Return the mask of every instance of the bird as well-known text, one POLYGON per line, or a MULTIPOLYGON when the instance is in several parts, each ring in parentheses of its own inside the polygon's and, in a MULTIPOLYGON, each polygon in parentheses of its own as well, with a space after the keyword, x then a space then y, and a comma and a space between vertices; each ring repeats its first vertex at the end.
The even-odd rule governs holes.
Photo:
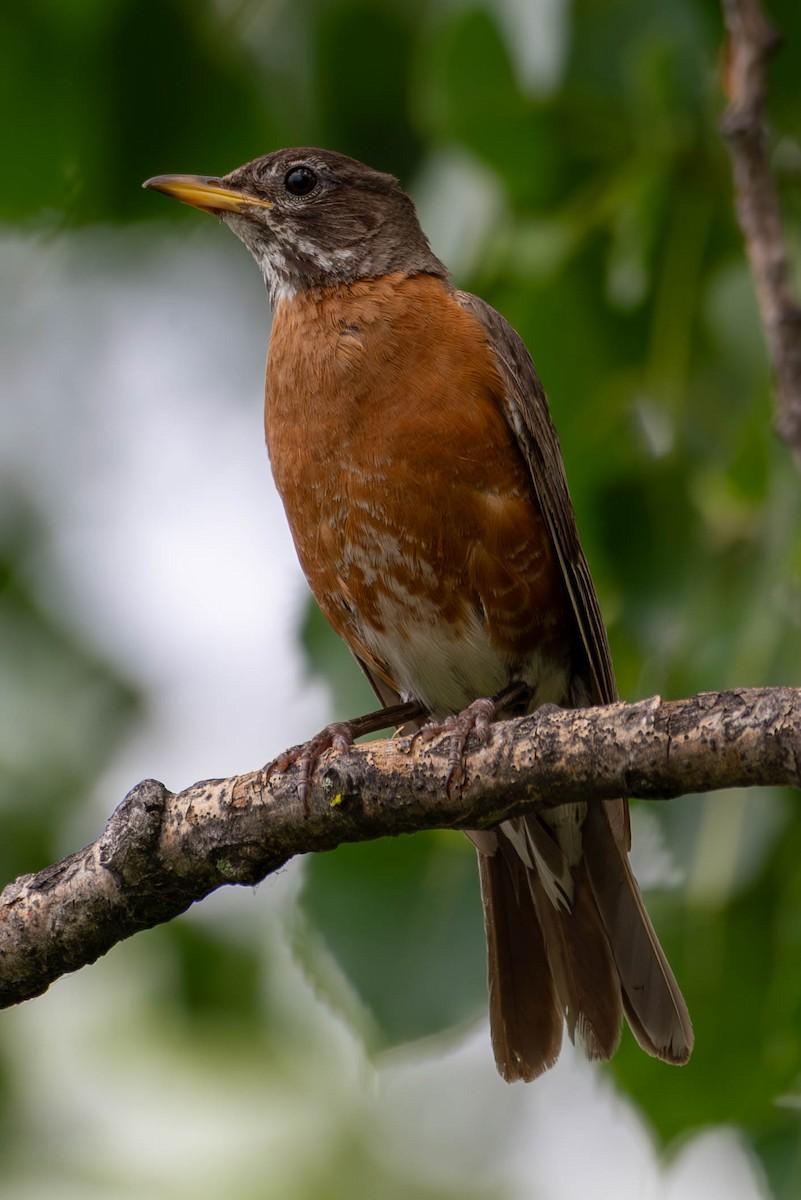
MULTIPOLYGON (((558 438, 532 358, 519 334, 485 301, 456 287, 423 232, 412 200, 396 178, 336 151, 302 146, 269 152, 222 176, 160 175, 142 185, 220 218, 251 253, 263 276, 273 314, 266 369, 265 432, 270 463, 303 571, 323 615, 353 653, 381 702, 383 727, 425 715, 422 737, 446 727, 450 732, 448 785, 459 779, 470 733, 486 741, 500 712, 531 712, 544 705, 572 707, 613 703, 617 692, 607 635, 577 527, 558 438)), ((566 1031, 591 1060, 608 1060, 618 1048, 624 1017, 643 1050, 670 1064, 686 1063, 695 1037, 684 999, 653 928, 629 862, 630 824, 627 799, 599 803, 576 802, 541 810, 468 835, 477 849, 487 945, 490 1030, 496 1066, 506 1081, 533 1080, 557 1061, 566 1031)), ((316 760, 328 749, 347 750, 357 733, 377 726, 372 716, 332 725, 275 761, 282 771, 297 761, 304 795, 316 760)))

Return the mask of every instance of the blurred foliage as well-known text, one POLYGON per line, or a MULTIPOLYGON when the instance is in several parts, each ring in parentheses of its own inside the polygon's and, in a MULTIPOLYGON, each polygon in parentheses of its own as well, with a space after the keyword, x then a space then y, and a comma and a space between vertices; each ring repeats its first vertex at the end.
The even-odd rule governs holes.
POLYGON ((477 968, 484 954, 482 913, 475 882, 475 857, 467 842, 446 833, 428 833, 409 839, 384 839, 376 843, 348 846, 318 857, 309 873, 303 901, 315 924, 326 932, 334 954, 367 1005, 378 1029, 377 1045, 391 1044, 433 1034, 478 1017, 487 1001, 483 971, 477 968))
POLYGON ((74 632, 59 625, 38 601, 31 578, 31 562, 42 549, 45 533, 34 511, 18 495, 4 491, 0 496, 0 816, 3 831, 0 840, 0 871, 5 882, 23 870, 38 870, 65 854, 64 832, 72 814, 111 759, 141 707, 134 686, 119 678, 88 643, 74 632))
MULTIPOLYGON (((413 188, 419 171, 436 172, 454 151, 492 185, 500 201, 485 228, 471 278, 454 262, 458 283, 479 293, 504 313, 527 340, 552 399, 582 533, 609 625, 621 693, 627 697, 799 681, 801 604, 798 476, 770 429, 772 397, 755 304, 732 209, 730 166, 719 135, 721 30, 718 9, 704 0, 580 0, 562 12, 566 53, 554 87, 532 86, 499 5, 398 0, 190 1, 186 0, 36 0, 0 9, 1 146, 6 167, 0 214, 7 223, 52 227, 101 221, 197 219, 138 191, 142 178, 164 170, 222 172, 278 144, 327 144, 397 173, 413 188)), ((798 1104, 801 1069, 801 884, 796 862, 801 820, 791 801, 745 873, 746 837, 743 832, 727 889, 715 900, 662 891, 650 901, 695 1019, 698 1050, 689 1068, 674 1073, 649 1062, 627 1039, 611 1070, 666 1139, 712 1122, 736 1122, 750 1134, 780 1198, 801 1193, 798 1104)), ((476 886, 469 848, 442 834, 340 850, 310 862, 304 902, 372 1015, 381 1045, 451 1028, 479 1010, 484 969, 476 886)), ((41 533, 26 512, 5 519, 0 554, 0 640, 6 696, 21 697, 49 754, 22 762, 3 742, 2 791, 15 799, 3 814, 2 860, 8 874, 35 867, 57 851, 53 810, 86 790, 136 709, 134 694, 84 645, 45 617, 17 567, 41 533), (57 738, 50 735, 49 717, 60 696, 81 694, 57 738), (38 683, 46 659, 57 683, 38 683)), ((801 213, 801 5, 775 0, 771 13, 786 42, 770 77, 776 167, 794 252, 801 213)), ((244 1022, 259 1020, 252 960, 176 929, 177 1001, 193 1012, 229 1010, 244 1022), (244 991, 220 983, 228 973, 246 979, 244 991)), ((694 798, 663 813, 665 834, 691 881, 712 868, 718 835, 704 825, 711 801, 694 798)), ((312 614, 304 637, 313 668, 331 680, 341 716, 373 703, 360 672, 312 614)))

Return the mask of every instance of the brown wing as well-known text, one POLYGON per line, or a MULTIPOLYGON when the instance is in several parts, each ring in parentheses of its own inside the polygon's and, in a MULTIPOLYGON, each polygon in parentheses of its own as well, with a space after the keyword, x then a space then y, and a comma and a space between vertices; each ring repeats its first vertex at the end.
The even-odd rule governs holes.
POLYGON ((355 651, 351 650, 354 658, 366 677, 374 693, 384 707, 393 707, 401 701, 400 693, 393 689, 371 671, 369 667, 355 651))
MULTIPOLYGON (((457 291, 455 297, 477 320, 484 329, 498 361, 506 391, 500 399, 521 451, 528 465, 534 490, 551 536, 562 571, 584 653, 585 671, 578 663, 573 680, 573 700, 576 705, 613 703, 618 697, 608 639, 591 575, 580 541, 557 434, 552 421, 545 392, 523 340, 502 316, 483 300, 469 293, 457 291)), ((630 849, 631 836, 628 803, 624 800, 606 802, 605 809, 616 839, 625 850, 630 849)))
POLYGON ((605 627, 588 566, 580 542, 557 435, 551 419, 545 392, 523 341, 503 317, 478 297, 458 290, 454 296, 483 326, 498 360, 506 388, 502 401, 507 419, 515 432, 521 451, 528 464, 534 488, 563 572, 586 659, 587 675, 583 681, 589 692, 583 702, 602 704, 614 702, 618 697, 605 627))
MULTIPOLYGON (((579 1013, 578 1020, 594 1017, 595 1057, 607 1057, 614 1051, 615 996, 621 997, 633 1033, 645 1050, 671 1062, 685 1062, 694 1042, 688 1011, 644 907, 639 888, 629 866, 630 827, 627 801, 623 799, 588 806, 583 833, 583 853, 593 893, 584 908, 603 923, 620 981, 620 993, 605 969, 591 967, 588 938, 603 936, 598 921, 570 930, 577 913, 552 912, 542 903, 538 911, 558 994, 570 1021, 571 1009, 579 1013), (607 997, 609 1014, 600 1002, 607 997)), ((580 543, 557 436, 551 420, 545 394, 523 340, 495 310, 471 293, 455 292, 456 300, 481 323, 497 359, 505 389, 499 400, 529 468, 533 486, 560 564, 584 653, 585 664, 578 663, 570 695, 574 703, 613 703, 617 694, 607 637, 589 569, 580 543)), ((487 860, 485 873, 499 873, 498 855, 487 860)), ((530 881, 536 901, 539 889, 535 871, 530 881)))

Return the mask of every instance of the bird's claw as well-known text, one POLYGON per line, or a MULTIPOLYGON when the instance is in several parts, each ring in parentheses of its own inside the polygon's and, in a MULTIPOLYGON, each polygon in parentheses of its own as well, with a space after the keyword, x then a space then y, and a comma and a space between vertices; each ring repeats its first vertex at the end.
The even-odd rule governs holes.
POLYGON ((323 754, 330 749, 341 753, 353 748, 355 732, 355 722, 332 722, 308 741, 289 748, 281 753, 264 768, 265 782, 269 780, 274 771, 285 772, 294 764, 298 764, 297 792, 307 816, 309 812, 309 798, 311 774, 323 754))
POLYGON ((449 795, 453 786, 461 786, 465 777, 466 744, 470 733, 474 733, 481 745, 486 744, 490 738, 490 727, 496 716, 498 707, 496 701, 490 698, 478 698, 458 714, 448 716, 440 720, 430 720, 413 736, 412 747, 419 741, 426 743, 443 733, 449 734, 448 751, 448 768, 445 781, 446 790, 449 795))
POLYGON ((264 768, 265 784, 275 771, 283 772, 296 763, 298 764, 298 781, 297 790, 306 815, 310 815, 309 798, 311 774, 323 754, 330 749, 340 753, 352 749, 357 738, 419 718, 426 712, 417 701, 406 701, 342 722, 333 722, 308 741, 287 749, 264 768))

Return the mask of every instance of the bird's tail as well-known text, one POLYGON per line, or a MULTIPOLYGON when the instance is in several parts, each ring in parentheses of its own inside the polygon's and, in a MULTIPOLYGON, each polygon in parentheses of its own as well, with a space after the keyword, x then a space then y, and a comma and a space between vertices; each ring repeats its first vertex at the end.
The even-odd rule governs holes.
POLYGON ((609 1059, 618 1046, 623 1012, 643 1050, 671 1063, 686 1063, 692 1049, 693 1033, 686 1005, 653 929, 624 849, 614 836, 604 805, 589 805, 582 827, 582 855, 570 868, 570 887, 564 896, 547 875, 559 853, 559 840, 549 822, 534 814, 517 823, 511 839, 499 828, 495 854, 478 853, 488 948, 490 1019, 494 1052, 499 1071, 508 1080, 533 1079, 557 1061, 565 1022, 570 1038, 580 1042, 590 1058, 609 1059), (519 849, 527 843, 534 851, 523 860, 519 849))
POLYGON ((681 1064, 688 1062, 693 1047, 694 1035, 688 1009, 646 910, 641 892, 630 866, 627 853, 613 835, 605 804, 590 804, 584 826, 584 856, 600 915, 605 928, 619 977, 625 1014, 634 1036, 644 1050, 667 1062, 681 1064))

